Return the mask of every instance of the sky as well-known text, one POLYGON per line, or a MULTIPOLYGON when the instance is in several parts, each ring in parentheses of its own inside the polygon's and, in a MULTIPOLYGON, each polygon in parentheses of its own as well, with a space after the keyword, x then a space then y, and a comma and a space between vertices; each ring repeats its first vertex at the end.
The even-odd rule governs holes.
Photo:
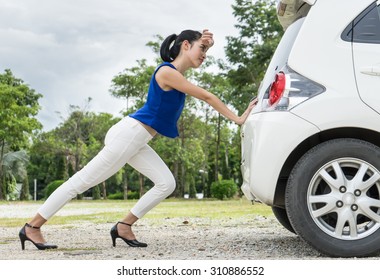
POLYGON ((236 21, 232 13, 232 0, 87 0, 0 0, 0 73, 9 68, 15 76, 21 79, 38 93, 44 95, 40 100, 41 109, 37 117, 46 132, 58 126, 68 115, 70 104, 84 108, 88 97, 92 97, 89 110, 95 112, 106 112, 120 117, 120 111, 126 106, 125 100, 112 97, 109 91, 112 78, 124 70, 137 65, 136 61, 144 58, 153 63, 154 54, 146 43, 155 39, 155 35, 167 36, 174 33, 178 34, 185 29, 203 30, 207 28, 214 33, 215 45, 207 53, 217 58, 224 58, 224 49, 226 45, 226 36, 237 36, 236 21))

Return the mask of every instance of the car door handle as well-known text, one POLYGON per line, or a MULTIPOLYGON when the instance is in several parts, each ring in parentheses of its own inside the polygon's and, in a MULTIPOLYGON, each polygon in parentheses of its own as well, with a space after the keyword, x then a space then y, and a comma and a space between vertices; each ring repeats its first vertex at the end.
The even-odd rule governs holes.
POLYGON ((373 65, 375 66, 362 67, 360 70, 361 73, 368 75, 376 76, 380 76, 380 65, 373 65))

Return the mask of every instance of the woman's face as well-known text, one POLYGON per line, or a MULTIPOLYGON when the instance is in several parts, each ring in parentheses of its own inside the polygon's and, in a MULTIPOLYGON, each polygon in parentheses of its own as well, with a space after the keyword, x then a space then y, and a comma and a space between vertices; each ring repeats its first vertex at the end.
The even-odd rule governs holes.
POLYGON ((198 40, 193 42, 191 46, 189 43, 190 47, 188 54, 191 62, 192 62, 192 66, 193 68, 197 68, 202 64, 206 57, 206 54, 208 50, 208 47, 203 43, 201 39, 198 40))

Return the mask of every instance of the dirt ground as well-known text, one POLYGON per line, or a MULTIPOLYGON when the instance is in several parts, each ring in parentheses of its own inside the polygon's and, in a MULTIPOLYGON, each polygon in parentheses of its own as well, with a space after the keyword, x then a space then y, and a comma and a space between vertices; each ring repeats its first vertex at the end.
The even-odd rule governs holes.
MULTIPOLYGON (((42 251, 37 250, 32 243, 27 241, 25 251, 21 250, 21 245, 18 234, 21 227, 0 227, 0 260, 7 260, 253 260, 302 260, 329 259, 304 242, 302 239, 283 228, 274 217, 268 218, 261 216, 252 216, 236 219, 229 218, 214 220, 207 218, 190 218, 186 220, 178 218, 167 218, 162 220, 150 219, 141 219, 134 227, 134 231, 139 241, 149 243, 147 248, 131 248, 120 239, 116 240, 116 247, 112 246, 110 231, 114 221, 97 224, 89 222, 77 224, 55 225, 46 224, 43 228, 44 236, 49 243, 58 245, 58 249, 42 251)), ((23 209, 23 207, 31 207, 22 205, 16 208, 0 207, 1 215, 20 217, 18 213, 34 212, 35 209, 23 209)), ((90 212, 95 210, 81 208, 82 212, 90 212)), ((379 256, 372 259, 380 259, 379 256)))

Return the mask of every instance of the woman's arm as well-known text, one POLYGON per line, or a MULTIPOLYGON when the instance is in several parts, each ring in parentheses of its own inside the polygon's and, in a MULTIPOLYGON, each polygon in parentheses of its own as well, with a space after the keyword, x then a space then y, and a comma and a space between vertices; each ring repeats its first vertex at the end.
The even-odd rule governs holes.
POLYGON ((172 68, 168 67, 161 67, 159 71, 156 74, 156 79, 162 88, 174 88, 179 91, 183 92, 196 98, 206 102, 222 115, 239 125, 243 124, 251 111, 257 103, 257 99, 251 101, 245 112, 240 116, 238 116, 227 107, 218 97, 202 88, 195 85, 186 80, 179 72, 172 68))

